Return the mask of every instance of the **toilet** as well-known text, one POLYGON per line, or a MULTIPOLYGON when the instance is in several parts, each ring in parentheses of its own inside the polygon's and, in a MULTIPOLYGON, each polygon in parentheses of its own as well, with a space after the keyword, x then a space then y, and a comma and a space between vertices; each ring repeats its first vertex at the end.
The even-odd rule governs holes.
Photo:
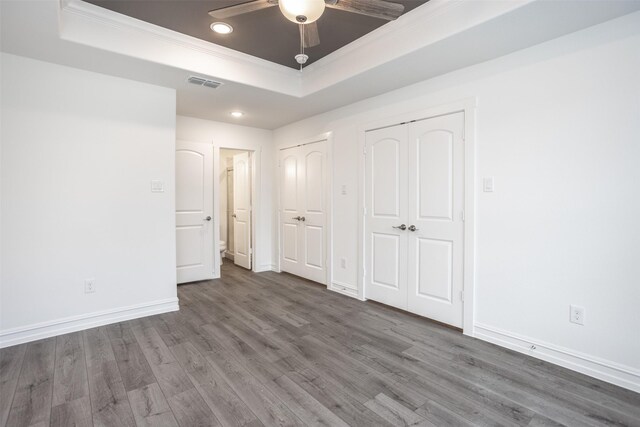
POLYGON ((224 257, 223 255, 226 250, 226 242, 222 240, 219 241, 220 255, 220 263, 222 266, 224 257))

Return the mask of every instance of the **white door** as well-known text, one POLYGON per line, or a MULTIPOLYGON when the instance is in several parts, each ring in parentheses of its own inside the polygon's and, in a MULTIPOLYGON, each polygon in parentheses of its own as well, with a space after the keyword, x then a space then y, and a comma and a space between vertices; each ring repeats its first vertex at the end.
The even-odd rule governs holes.
POLYGON ((213 146, 209 144, 180 141, 176 141, 176 229, 177 275, 178 283, 212 279, 214 272, 214 235, 212 215, 213 211, 213 146))
POLYGON ((234 263, 247 269, 251 269, 252 261, 251 234, 251 175, 250 158, 249 153, 245 152, 233 156, 233 204, 234 208, 233 221, 234 245, 235 250, 234 257, 234 263))
POLYGON ((280 223, 281 245, 280 256, 281 260, 281 270, 297 275, 301 275, 303 270, 303 261, 302 248, 299 243, 301 239, 301 233, 299 208, 302 190, 299 186, 302 181, 301 165, 299 165, 299 146, 281 151, 280 168, 281 180, 280 193, 280 223))
POLYGON ((407 126, 399 125, 366 133, 365 198, 366 208, 365 231, 365 246, 366 250, 365 267, 365 281, 366 297, 390 305, 404 309, 407 308, 407 197, 407 126))
POLYGON ((409 172, 408 249, 408 311, 458 327, 462 327, 463 315, 462 293, 463 285, 463 255, 464 227, 463 220, 464 198, 464 146, 463 142, 464 112, 417 121, 409 125, 409 172))
POLYGON ((463 315, 463 272, 464 146, 463 142, 464 112, 447 115, 368 132, 366 136, 365 189, 365 294, 367 298, 400 308, 457 327, 462 327, 463 315))
POLYGON ((313 143, 287 149, 281 151, 280 165, 281 175, 281 206, 280 213, 281 247, 280 256, 281 270, 315 281, 326 284, 326 223, 327 219, 326 208, 326 141, 313 143))

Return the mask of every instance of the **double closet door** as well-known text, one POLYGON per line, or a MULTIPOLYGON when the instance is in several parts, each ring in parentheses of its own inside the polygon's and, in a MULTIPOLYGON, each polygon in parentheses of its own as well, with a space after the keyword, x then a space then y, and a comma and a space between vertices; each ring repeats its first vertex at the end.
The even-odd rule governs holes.
POLYGON ((461 112, 366 132, 365 203, 365 294, 368 298, 458 327, 462 327, 463 315, 462 291, 463 287, 464 197, 464 113, 461 112))
POLYGON ((326 163, 326 140, 281 150, 280 155, 280 238, 281 242, 280 255, 280 270, 318 282, 326 284, 326 184, 327 180, 326 163))

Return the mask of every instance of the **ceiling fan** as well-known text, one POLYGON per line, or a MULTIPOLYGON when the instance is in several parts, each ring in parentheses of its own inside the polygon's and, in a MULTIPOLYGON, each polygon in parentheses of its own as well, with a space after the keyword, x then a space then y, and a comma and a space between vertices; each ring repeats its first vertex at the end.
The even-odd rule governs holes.
POLYGON ((308 58, 304 53, 304 48, 317 46, 320 42, 316 20, 324 13, 325 6, 331 8, 381 19, 388 20, 396 20, 404 11, 404 5, 383 0, 254 0, 235 5, 210 11, 209 15, 217 19, 223 19, 272 7, 278 6, 285 17, 289 20, 300 25, 301 43, 301 53, 295 57, 300 65, 304 64, 308 58))

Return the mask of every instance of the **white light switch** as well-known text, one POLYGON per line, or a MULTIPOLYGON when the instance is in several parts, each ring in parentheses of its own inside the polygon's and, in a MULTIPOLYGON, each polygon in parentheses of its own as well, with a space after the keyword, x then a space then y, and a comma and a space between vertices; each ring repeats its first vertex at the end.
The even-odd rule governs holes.
POLYGON ((157 193, 161 193, 164 192, 164 182, 162 181, 156 180, 152 180, 151 183, 151 192, 157 193))
POLYGON ((483 191, 486 192, 494 192, 494 178, 492 177, 485 177, 483 180, 483 191))

